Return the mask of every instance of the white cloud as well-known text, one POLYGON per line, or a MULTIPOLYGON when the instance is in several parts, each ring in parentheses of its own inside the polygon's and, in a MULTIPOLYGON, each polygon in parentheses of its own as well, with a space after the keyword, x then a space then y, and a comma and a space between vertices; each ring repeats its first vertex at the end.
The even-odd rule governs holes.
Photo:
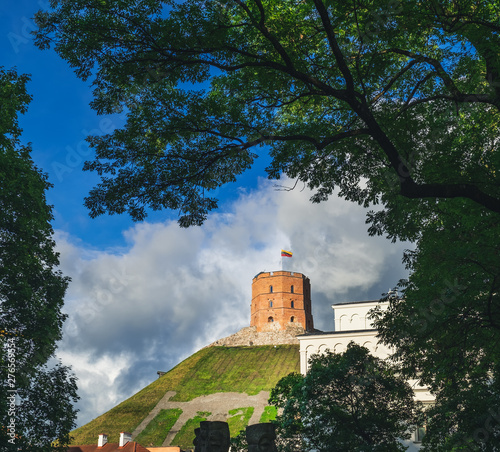
POLYGON ((280 248, 290 248, 294 254, 287 264, 311 278, 315 327, 330 331, 334 325, 330 305, 335 302, 378 297, 405 274, 400 263, 403 245, 395 245, 382 238, 369 238, 366 232, 365 209, 337 198, 318 205, 311 204, 308 190, 277 191, 270 182, 262 181, 258 190, 242 195, 223 212, 212 214, 202 228, 180 229, 176 222, 139 224, 124 233, 130 248, 119 252, 91 250, 61 231, 56 236, 61 258, 61 270, 72 279, 66 298, 65 309, 69 315, 59 353, 65 364, 72 365, 79 379, 81 400, 79 423, 85 423, 129 396, 156 378, 156 370, 166 371, 198 349, 249 324, 252 279, 259 271, 280 269, 280 248))

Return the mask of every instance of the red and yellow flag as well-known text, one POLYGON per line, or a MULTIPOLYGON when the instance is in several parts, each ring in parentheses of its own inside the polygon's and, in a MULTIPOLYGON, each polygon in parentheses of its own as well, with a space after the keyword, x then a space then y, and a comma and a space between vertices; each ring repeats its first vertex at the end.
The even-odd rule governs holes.
POLYGON ((282 249, 281 252, 281 256, 284 257, 292 257, 293 252, 287 251, 282 249))

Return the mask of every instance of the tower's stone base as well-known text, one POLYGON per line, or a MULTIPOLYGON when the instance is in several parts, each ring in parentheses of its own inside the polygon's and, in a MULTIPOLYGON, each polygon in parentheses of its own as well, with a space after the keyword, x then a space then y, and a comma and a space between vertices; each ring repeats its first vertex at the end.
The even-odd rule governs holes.
POLYGON ((232 335, 218 340, 208 346, 226 346, 230 347, 243 346, 269 345, 292 344, 300 344, 296 336, 305 333, 304 329, 301 325, 295 324, 288 324, 285 328, 285 330, 279 330, 280 326, 277 324, 272 324, 267 328, 267 331, 257 332, 257 328, 254 326, 244 328, 232 335))

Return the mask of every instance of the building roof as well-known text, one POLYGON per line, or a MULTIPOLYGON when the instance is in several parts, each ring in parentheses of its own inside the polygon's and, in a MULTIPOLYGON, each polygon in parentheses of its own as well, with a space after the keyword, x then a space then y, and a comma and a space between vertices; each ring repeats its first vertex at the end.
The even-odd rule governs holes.
POLYGON ((283 276, 295 277, 305 279, 309 279, 307 276, 301 273, 296 271, 282 270, 275 270, 273 271, 262 271, 255 275, 253 279, 259 278, 258 277, 263 274, 267 274, 269 278, 270 277, 283 276))
POLYGON ((181 452, 180 447, 176 446, 163 446, 161 447, 150 447, 149 450, 151 452, 181 452))
POLYGON ((346 330, 334 331, 324 332, 320 331, 308 332, 304 334, 298 335, 295 337, 300 338, 304 338, 314 336, 338 335, 342 335, 347 333, 351 334, 358 333, 375 332, 378 330, 374 329, 360 329, 356 330, 346 330))
POLYGON ((358 304, 371 303, 382 303, 383 301, 379 299, 375 300, 358 301, 354 301, 346 302, 336 303, 331 306, 334 307, 344 305, 358 304))
POLYGON ((130 441, 132 442, 127 442, 124 446, 120 447, 118 443, 108 443, 101 447, 96 444, 91 445, 71 446, 68 448, 68 452, 151 452, 146 448, 134 441, 130 441))

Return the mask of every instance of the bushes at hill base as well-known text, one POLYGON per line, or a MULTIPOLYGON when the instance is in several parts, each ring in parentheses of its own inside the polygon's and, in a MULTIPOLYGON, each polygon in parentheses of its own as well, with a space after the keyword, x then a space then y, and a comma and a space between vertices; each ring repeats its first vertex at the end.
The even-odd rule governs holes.
POLYGON ((329 452, 335 450, 366 452, 399 452, 407 449, 398 440, 409 438, 411 430, 422 421, 420 406, 414 401, 412 387, 388 363, 370 355, 368 349, 351 342, 343 354, 328 353, 312 356, 310 363, 310 368, 306 376, 295 373, 283 378, 271 392, 270 403, 283 410, 277 419, 280 450, 285 451, 310 450, 315 449, 319 452, 329 452))

